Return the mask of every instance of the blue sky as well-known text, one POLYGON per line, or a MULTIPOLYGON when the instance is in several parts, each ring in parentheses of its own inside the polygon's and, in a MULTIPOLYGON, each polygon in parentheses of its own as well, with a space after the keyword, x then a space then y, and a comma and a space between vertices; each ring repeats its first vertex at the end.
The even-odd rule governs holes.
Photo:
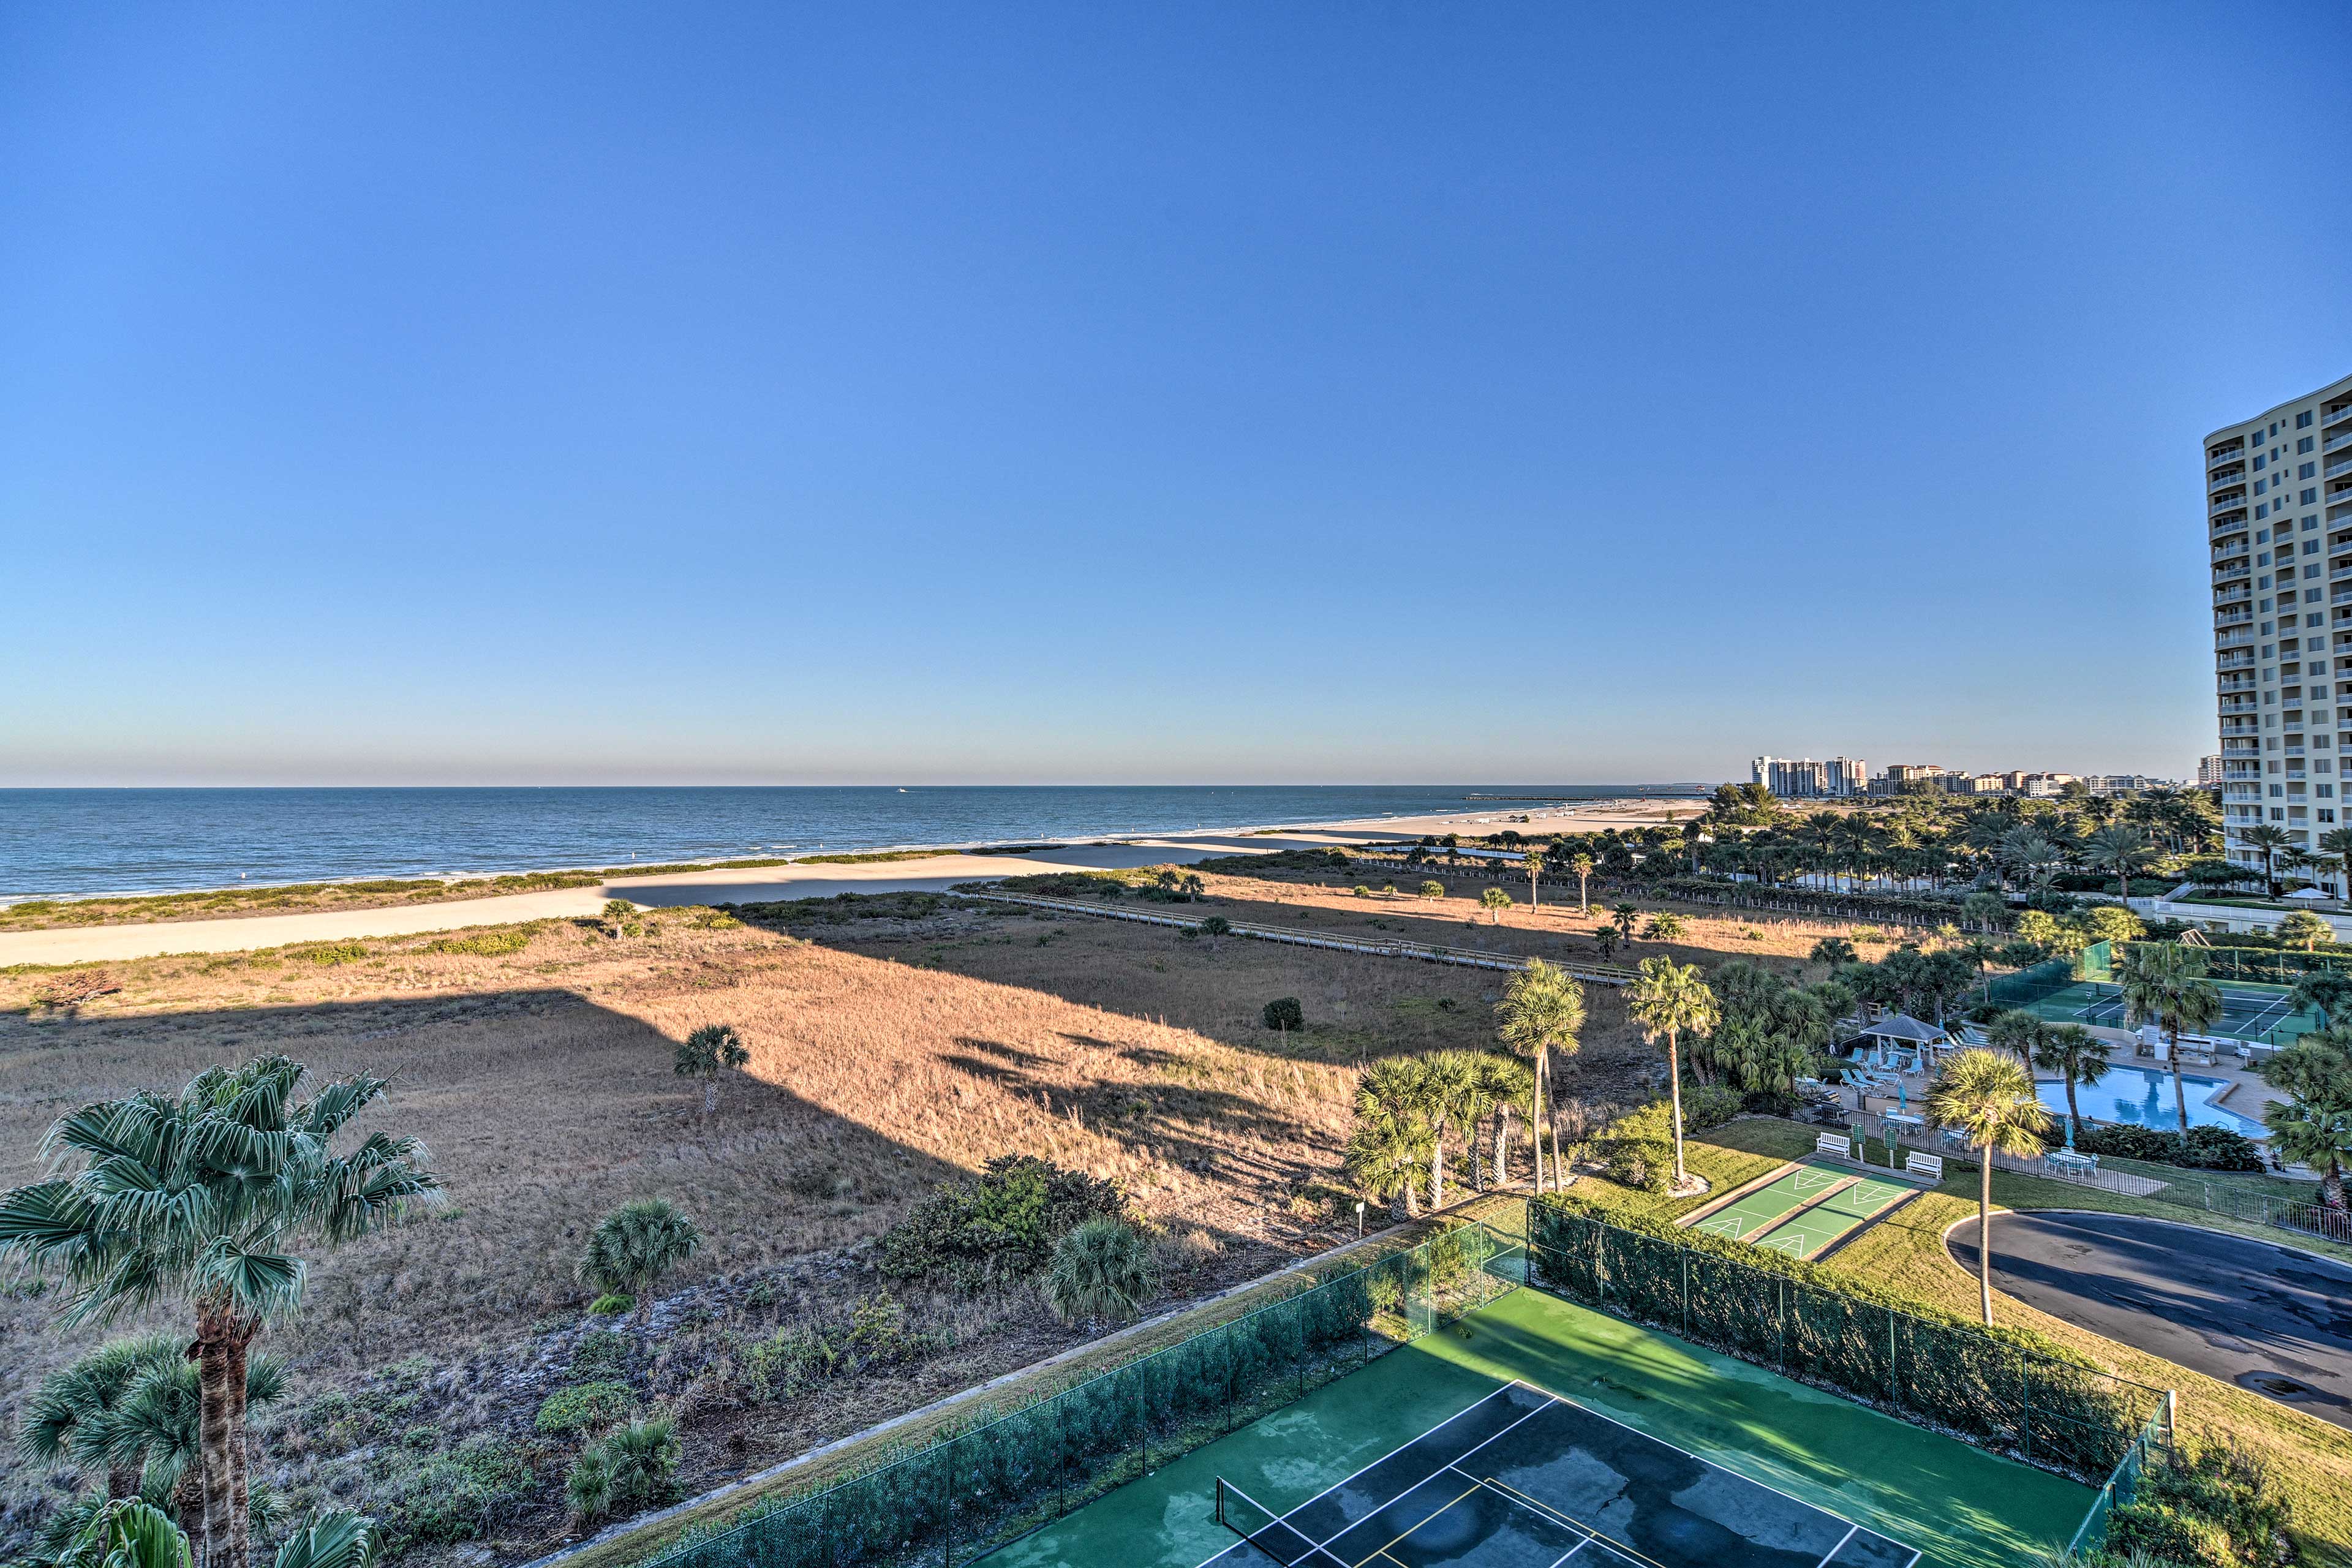
POLYGON ((1611 780, 1740 776, 1754 752, 2180 774, 2214 735, 2197 438, 2352 370, 2352 9, 2316 5, 1605 8, 1554 6, 17 5, 0 12, 0 538, 6 540, 0 784, 1611 780))

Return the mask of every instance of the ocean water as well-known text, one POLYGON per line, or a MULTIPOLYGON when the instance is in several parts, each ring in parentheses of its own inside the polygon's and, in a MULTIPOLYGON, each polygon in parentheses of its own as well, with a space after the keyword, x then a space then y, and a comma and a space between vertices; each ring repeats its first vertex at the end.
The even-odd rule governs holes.
POLYGON ((1249 786, 943 786, 138 789, 0 790, 0 901, 363 878, 413 878, 725 858, 1068 839, 1449 812, 1474 806, 1527 811, 1532 804, 1640 795, 1701 795, 1699 784, 1612 785, 1249 786))

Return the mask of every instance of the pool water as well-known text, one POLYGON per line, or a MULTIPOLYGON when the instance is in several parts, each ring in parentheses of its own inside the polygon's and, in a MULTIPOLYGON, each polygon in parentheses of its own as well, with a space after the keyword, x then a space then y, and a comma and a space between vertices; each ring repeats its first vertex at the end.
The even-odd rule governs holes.
MULTIPOLYGON (((2179 1123, 2169 1073, 2137 1067, 2111 1068, 2096 1085, 2077 1085, 2076 1100, 2084 1119, 2177 1131, 2179 1123)), ((2270 1136, 2266 1126, 2212 1103, 2229 1086, 2225 1080, 2189 1074, 2182 1077, 2190 1126, 2221 1126, 2258 1140, 2270 1136)), ((2067 1111, 2065 1085, 2060 1079, 2037 1080, 2037 1091, 2042 1103, 2062 1120, 2067 1111)))

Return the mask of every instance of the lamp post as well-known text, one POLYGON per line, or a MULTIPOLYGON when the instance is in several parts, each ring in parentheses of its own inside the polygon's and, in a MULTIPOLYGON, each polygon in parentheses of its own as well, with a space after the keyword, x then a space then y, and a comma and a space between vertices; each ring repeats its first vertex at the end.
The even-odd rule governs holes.
POLYGON ((1365 1233, 1365 1222, 1366 1204, 1364 1200, 1359 1199, 1355 1205, 1356 1215, 1358 1219, 1359 1239, 1361 1239, 1365 1233))

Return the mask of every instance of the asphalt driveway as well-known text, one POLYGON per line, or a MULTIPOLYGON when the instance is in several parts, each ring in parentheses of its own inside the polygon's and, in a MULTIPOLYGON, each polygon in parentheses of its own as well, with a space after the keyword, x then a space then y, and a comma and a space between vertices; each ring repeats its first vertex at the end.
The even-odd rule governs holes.
MULTIPOLYGON (((1993 1222, 1992 1269, 1997 1287, 2042 1311, 2106 1337, 2293 1405, 2336 1425, 2352 1427, 2352 1268, 2311 1254, 2206 1229, 2118 1215, 2069 1211, 2000 1215, 1993 1222)), ((1971 1218, 1948 1235, 1949 1254, 1973 1276, 1978 1261, 1977 1221, 1971 1218)))

